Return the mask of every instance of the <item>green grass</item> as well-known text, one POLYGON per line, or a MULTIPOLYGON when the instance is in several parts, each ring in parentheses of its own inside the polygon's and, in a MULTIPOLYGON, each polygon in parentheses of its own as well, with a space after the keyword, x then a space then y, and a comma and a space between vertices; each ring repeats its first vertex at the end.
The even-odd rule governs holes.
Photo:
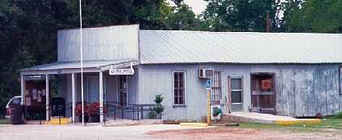
POLYGON ((10 124, 10 120, 8 119, 0 119, 0 125, 3 124, 10 124))
POLYGON ((331 118, 327 118, 322 120, 322 123, 314 125, 296 125, 284 126, 273 124, 269 124, 251 123, 240 123, 240 127, 243 128, 264 129, 267 129, 279 131, 283 131, 300 132, 323 132, 327 130, 328 129, 335 129, 342 132, 342 119, 331 118))

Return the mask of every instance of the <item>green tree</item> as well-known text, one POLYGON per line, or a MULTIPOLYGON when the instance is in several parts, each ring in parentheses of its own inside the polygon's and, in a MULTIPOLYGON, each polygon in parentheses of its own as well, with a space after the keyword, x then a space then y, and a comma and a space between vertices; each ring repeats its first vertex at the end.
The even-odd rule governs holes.
POLYGON ((271 22, 271 26, 273 31, 277 30, 277 17, 276 15, 280 6, 280 2, 277 0, 205 0, 208 4, 206 9, 203 15, 204 21, 205 19, 211 31, 243 31, 241 32, 250 31, 256 31, 260 32, 265 31, 266 27, 266 18, 268 12, 271 22))
POLYGON ((170 29, 175 30, 175 29, 180 30, 197 30, 201 29, 201 20, 198 18, 196 16, 189 6, 183 3, 178 3, 176 7, 173 7, 170 14, 166 17, 165 21, 166 29, 170 29))
MULTIPOLYGON (((57 58, 57 33, 58 29, 79 28, 79 0, 1 0, 0 3, 0 91, 0 118, 4 113, 4 107, 11 96, 20 95, 20 89, 19 70, 31 66, 55 62, 57 58)), ((164 0, 82 0, 82 5, 83 23, 84 27, 92 27, 127 24, 140 24, 140 29, 186 29, 190 30, 195 29, 199 23, 199 21, 188 6, 180 0, 178 6, 172 6, 164 0)))
POLYGON ((284 25, 286 32, 320 32, 333 33, 342 32, 342 0, 324 0, 326 1, 318 0, 309 0, 305 1, 297 0, 295 1, 287 1, 283 3, 285 5, 284 12, 285 10, 284 17, 284 25))

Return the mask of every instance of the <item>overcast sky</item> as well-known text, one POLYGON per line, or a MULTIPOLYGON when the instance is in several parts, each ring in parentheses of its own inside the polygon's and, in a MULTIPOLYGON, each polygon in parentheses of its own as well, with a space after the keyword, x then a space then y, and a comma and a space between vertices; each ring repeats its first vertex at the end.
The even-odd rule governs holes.
MULTIPOLYGON (((184 2, 190 6, 196 15, 198 15, 205 10, 207 4, 208 3, 202 0, 184 0, 184 2)), ((173 3, 171 0, 168 0, 172 5, 173 3)))
POLYGON ((184 0, 186 4, 188 4, 191 8, 192 6, 192 8, 195 13, 195 14, 199 15, 201 12, 205 10, 207 4, 208 3, 202 0, 184 0))

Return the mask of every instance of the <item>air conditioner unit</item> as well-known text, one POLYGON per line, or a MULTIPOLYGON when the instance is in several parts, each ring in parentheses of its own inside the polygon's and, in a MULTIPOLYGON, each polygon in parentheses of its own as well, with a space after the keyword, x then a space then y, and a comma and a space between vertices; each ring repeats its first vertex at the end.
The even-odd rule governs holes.
POLYGON ((212 105, 211 108, 211 120, 220 120, 222 116, 223 113, 222 109, 220 105, 212 105))
POLYGON ((199 78, 204 79, 208 79, 213 76, 213 70, 212 69, 204 68, 200 68, 199 71, 199 78))

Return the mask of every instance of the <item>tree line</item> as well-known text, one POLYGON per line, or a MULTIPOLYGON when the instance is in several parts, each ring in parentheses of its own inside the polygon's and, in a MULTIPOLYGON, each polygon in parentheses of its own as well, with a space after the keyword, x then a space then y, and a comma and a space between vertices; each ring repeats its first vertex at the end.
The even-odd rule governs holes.
MULTIPOLYGON (((221 32, 223 31, 242 32, 265 32, 268 20, 271 32, 309 32, 342 33, 342 0, 284 0, 205 0, 208 4, 205 10, 199 15, 195 15, 191 8, 181 0, 82 0, 83 14, 83 27, 96 27, 113 25, 140 24, 140 29, 161 30, 197 30, 221 32)), ((31 66, 55 62, 57 57, 57 31, 61 29, 79 28, 79 0, 0 0, 0 117, 4 112, 4 107, 10 97, 20 94, 20 83, 18 70, 31 66)))

